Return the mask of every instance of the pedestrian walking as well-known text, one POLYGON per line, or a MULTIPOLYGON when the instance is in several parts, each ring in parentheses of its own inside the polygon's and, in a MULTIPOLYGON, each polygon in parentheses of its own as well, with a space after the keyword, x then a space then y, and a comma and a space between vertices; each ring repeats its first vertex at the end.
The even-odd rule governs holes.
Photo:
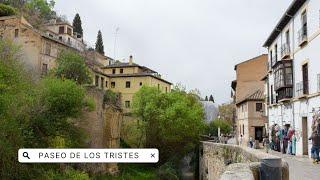
POLYGON ((311 156, 313 159, 313 163, 319 163, 320 158, 319 160, 320 143, 320 135, 317 130, 316 132, 315 130, 315 133, 314 131, 309 139, 310 140, 312 140, 311 156))
POLYGON ((268 137, 266 135, 263 140, 263 142, 266 153, 268 153, 270 148, 270 141, 268 137))
POLYGON ((249 141, 250 148, 253 148, 253 138, 251 137, 250 136, 249 141))

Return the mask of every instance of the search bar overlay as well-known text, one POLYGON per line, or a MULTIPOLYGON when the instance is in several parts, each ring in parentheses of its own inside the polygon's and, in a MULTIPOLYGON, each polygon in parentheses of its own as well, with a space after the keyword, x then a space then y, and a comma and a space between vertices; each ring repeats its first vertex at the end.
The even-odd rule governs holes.
POLYGON ((20 163, 157 163, 159 160, 159 153, 158 149, 19 149, 18 154, 18 159, 20 163))

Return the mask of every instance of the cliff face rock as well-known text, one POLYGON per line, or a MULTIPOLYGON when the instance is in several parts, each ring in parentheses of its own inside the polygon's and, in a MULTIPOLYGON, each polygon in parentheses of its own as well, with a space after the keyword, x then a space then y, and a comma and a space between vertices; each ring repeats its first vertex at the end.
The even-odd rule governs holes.
MULTIPOLYGON (((103 101, 105 92, 101 90, 91 87, 93 88, 87 88, 87 95, 93 99, 95 103, 95 109, 92 111, 88 111, 84 113, 81 117, 79 121, 79 126, 84 129, 87 134, 87 139, 86 143, 88 148, 120 148, 120 127, 123 116, 120 108, 110 105, 105 105, 103 101)), ((109 164, 100 164, 84 164, 82 167, 84 170, 92 174, 114 174, 118 173, 118 165, 113 163, 109 164)))

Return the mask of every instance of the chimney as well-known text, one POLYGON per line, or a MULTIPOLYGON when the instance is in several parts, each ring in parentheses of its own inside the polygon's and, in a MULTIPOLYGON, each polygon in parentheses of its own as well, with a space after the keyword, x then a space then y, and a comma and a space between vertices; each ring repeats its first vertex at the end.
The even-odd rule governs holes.
POLYGON ((132 65, 133 63, 133 56, 131 54, 129 57, 129 65, 132 65))

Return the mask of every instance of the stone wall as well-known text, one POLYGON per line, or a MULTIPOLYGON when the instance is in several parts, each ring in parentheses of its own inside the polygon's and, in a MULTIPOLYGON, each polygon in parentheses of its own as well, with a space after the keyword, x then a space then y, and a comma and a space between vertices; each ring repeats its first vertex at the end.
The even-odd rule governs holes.
MULTIPOLYGON (((104 91, 94 88, 87 87, 87 95, 93 99, 95 103, 95 109, 92 111, 86 111, 79 119, 79 126, 83 128, 87 134, 87 146, 91 148, 120 148, 120 124, 122 120, 122 112, 117 108, 110 105, 104 105, 103 103, 104 91)), ((97 164, 92 164, 83 164, 82 167, 83 169, 92 174, 117 174, 118 170, 117 164, 97 164)))
MULTIPOLYGON (((279 174, 279 177, 282 177, 283 180, 289 180, 289 171, 287 163, 280 158, 254 149, 250 149, 246 147, 241 147, 236 145, 222 144, 210 142, 202 142, 202 145, 200 146, 199 171, 199 179, 202 180, 230 179, 242 177, 247 177, 243 179, 253 179, 257 180, 262 178, 262 176, 268 175, 272 171, 271 175, 279 174), (275 167, 270 169, 265 164, 275 167)), ((265 179, 270 179, 270 176, 265 179)))

